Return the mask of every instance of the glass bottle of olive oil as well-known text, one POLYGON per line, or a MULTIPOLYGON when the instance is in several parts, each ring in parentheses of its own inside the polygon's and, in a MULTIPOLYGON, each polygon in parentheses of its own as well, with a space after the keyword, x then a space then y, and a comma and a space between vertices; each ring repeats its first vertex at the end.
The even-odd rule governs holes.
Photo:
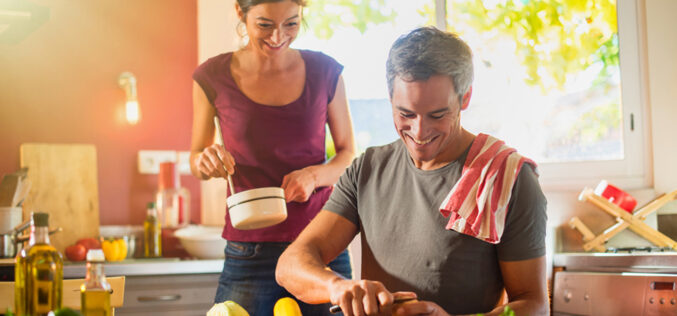
POLYGON ((154 202, 149 202, 147 206, 147 216, 144 222, 144 257, 162 257, 161 234, 161 222, 158 217, 158 213, 154 202))
POLYGON ((87 254, 87 270, 85 283, 82 284, 80 289, 81 293, 81 310, 84 316, 108 316, 112 315, 110 300, 111 286, 107 281, 103 269, 103 264, 105 260, 104 254, 101 249, 90 249, 87 254))
POLYGON ((15 314, 21 316, 26 314, 26 271, 26 249, 24 248, 20 250, 15 259, 15 314))
MULTIPOLYGON (((21 313, 28 315, 46 315, 50 312, 54 312, 62 307, 63 260, 61 255, 49 242, 48 225, 49 213, 33 213, 30 240, 24 256, 22 251, 17 258, 17 268, 21 271, 15 276, 17 289, 17 296, 24 296, 25 309, 21 306, 17 306, 17 310, 22 309, 21 313)), ((21 298, 17 297, 17 302, 21 303, 21 298)))

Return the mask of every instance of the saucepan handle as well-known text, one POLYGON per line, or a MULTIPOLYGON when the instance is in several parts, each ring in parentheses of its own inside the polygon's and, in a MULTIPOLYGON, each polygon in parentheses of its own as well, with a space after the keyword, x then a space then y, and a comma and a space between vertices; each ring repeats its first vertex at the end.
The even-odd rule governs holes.
MULTIPOLYGON (((219 121, 217 116, 214 116, 214 120, 215 128, 217 136, 217 140, 218 140, 217 144, 219 144, 223 146, 223 138, 220 127, 219 121)), ((231 195, 235 194, 234 188, 231 176, 228 172, 227 180, 229 188, 229 190, 231 195)))

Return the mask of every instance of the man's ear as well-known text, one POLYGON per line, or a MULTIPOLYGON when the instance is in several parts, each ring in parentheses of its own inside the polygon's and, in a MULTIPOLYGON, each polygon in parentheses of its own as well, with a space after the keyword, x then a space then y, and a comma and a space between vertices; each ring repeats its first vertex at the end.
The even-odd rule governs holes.
POLYGON ((469 105, 472 93, 472 86, 470 86, 468 92, 464 95, 462 99, 461 110, 466 110, 469 105))

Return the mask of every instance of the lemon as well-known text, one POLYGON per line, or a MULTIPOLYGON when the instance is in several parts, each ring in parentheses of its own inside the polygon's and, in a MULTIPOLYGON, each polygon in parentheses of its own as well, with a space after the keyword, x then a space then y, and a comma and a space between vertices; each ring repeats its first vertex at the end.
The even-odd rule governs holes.
POLYGON ((206 316, 249 316, 248 312, 242 307, 238 304, 232 301, 224 301, 226 302, 216 304, 207 312, 206 316))
POLYGON ((278 300, 274 306, 274 316, 302 316, 300 308, 297 302, 293 299, 289 297, 285 297, 278 300))

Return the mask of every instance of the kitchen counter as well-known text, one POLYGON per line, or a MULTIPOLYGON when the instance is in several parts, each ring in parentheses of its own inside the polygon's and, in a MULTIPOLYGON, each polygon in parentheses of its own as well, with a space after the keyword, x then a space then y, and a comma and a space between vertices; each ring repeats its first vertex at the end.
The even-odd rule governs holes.
MULTIPOLYGON (((221 273, 223 266, 223 259, 207 260, 181 260, 177 258, 160 258, 158 259, 129 259, 119 262, 106 262, 104 265, 104 271, 107 276, 142 276, 165 275, 204 274, 217 273, 221 273)), ((86 266, 85 262, 79 262, 77 263, 69 262, 64 263, 64 279, 77 278, 84 278, 86 273, 86 266)), ((13 266, 15 259, 0 259, 0 266, 13 266)))
MULTIPOLYGON (((211 260, 180 260, 177 258, 163 258, 161 259, 130 259, 119 262, 107 262, 104 266, 104 271, 107 276, 140 276, 163 275, 194 274, 219 273, 223 270, 223 259, 211 260)), ((76 264, 64 264, 64 278, 77 278, 84 277, 86 272, 86 267, 85 263, 80 263, 76 264)))
POLYGON ((553 266, 558 267, 565 267, 566 271, 608 272, 627 272, 650 273, 677 273, 677 252, 670 251, 664 252, 644 252, 622 253, 556 253, 553 257, 553 266))
MULTIPOLYGON (((144 316, 203 315, 213 305, 213 301, 224 259, 208 260, 181 260, 177 258, 166 258, 148 259, 129 259, 119 262, 108 262, 104 264, 104 270, 107 277, 125 276, 124 281, 124 298, 120 307, 115 310, 116 315, 144 316)), ((64 279, 83 279, 85 276, 86 262, 64 262, 64 279)), ((10 281, 10 279, 2 279, 3 275, 13 279, 14 259, 0 259, 0 280, 10 281)), ((0 298, 8 299, 8 294, 0 292, 0 298)), ((10 302, 5 305, 11 306, 10 302)))

